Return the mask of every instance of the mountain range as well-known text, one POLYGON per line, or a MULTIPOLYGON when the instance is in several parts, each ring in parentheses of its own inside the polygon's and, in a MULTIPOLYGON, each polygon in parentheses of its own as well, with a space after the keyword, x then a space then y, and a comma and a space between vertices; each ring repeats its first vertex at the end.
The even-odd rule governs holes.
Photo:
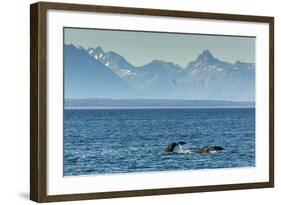
POLYGON ((134 66, 121 55, 112 51, 106 52, 100 47, 86 49, 82 47, 77 47, 71 44, 64 44, 64 72, 65 98, 104 98, 127 99, 137 98, 148 99, 173 99, 196 100, 218 100, 241 101, 255 101, 255 64, 238 61, 231 63, 220 60, 213 56, 209 50, 203 50, 194 61, 189 62, 186 66, 181 66, 173 63, 160 60, 154 60, 149 63, 142 66, 134 66))

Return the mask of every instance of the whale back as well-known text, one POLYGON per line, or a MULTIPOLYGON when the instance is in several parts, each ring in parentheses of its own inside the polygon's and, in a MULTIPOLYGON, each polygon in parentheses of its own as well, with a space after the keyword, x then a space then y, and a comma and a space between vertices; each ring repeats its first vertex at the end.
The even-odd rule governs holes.
POLYGON ((220 151, 224 150, 224 148, 219 146, 206 146, 208 147, 203 147, 198 149, 198 152, 201 153, 212 153, 216 151, 220 151))
POLYGON ((212 148, 217 151, 225 150, 224 149, 224 148, 219 146, 213 146, 212 148))

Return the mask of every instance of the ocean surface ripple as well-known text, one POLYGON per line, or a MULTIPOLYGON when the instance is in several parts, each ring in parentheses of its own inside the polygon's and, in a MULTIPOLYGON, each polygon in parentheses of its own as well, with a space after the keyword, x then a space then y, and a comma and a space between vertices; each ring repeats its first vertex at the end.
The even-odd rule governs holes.
POLYGON ((153 108, 149 109, 64 109, 64 176, 71 176, 105 174, 141 172, 169 171, 203 169, 244 167, 251 167, 255 166, 255 108, 168 108, 158 109, 153 108), (199 154, 192 151, 201 147, 214 145, 224 147, 225 151, 208 154, 206 153, 199 154), (183 141, 187 143, 182 146, 178 146, 174 153, 168 155, 164 154, 164 149, 169 143, 183 141))

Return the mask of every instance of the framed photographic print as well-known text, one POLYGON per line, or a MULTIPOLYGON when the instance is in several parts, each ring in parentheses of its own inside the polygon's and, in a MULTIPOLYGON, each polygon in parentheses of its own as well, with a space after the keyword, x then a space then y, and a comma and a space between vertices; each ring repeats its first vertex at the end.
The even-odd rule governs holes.
POLYGON ((30 177, 30 199, 39 202, 44 202, 169 194, 274 187, 274 17, 163 10, 39 2, 31 5, 30 32, 31 94, 30 177))

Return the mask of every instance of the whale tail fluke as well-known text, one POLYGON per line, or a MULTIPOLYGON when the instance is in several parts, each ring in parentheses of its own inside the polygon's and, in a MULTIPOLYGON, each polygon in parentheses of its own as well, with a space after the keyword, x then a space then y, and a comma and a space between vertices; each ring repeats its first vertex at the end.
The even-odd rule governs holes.
MULTIPOLYGON (((179 154, 180 153, 188 153, 188 154, 192 152, 189 150, 184 150, 182 147, 182 145, 185 145, 186 143, 182 141, 178 141, 180 142, 173 142, 167 145, 167 146, 164 150, 164 151, 166 154, 173 153, 176 147, 179 146, 180 148, 179 154)), ((205 147, 204 147, 197 149, 198 150, 194 152, 196 153, 216 153, 217 151, 221 151, 226 150, 222 147, 218 146, 207 146, 205 147)))
POLYGON ((164 151, 166 152, 164 153, 172 153, 177 145, 178 145, 178 144, 174 142, 169 144, 168 144, 164 151))
POLYGON ((180 153, 184 153, 184 151, 182 147, 182 145, 185 145, 186 143, 182 141, 178 142, 173 142, 167 145, 167 146, 164 151, 166 153, 172 153, 177 146, 181 147, 180 148, 180 153))

